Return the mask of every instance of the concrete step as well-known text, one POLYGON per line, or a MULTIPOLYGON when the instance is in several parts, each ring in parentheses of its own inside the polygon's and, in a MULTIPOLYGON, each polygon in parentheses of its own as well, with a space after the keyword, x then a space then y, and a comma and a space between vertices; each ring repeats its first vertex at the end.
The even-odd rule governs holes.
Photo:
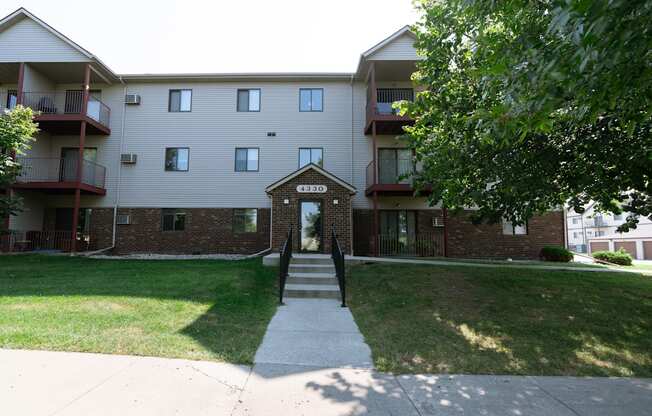
POLYGON ((340 293, 338 285, 325 285, 303 284, 286 284, 284 296, 294 298, 315 298, 336 299, 340 299, 340 293))
POLYGON ((335 273, 335 268, 332 262, 329 264, 296 264, 290 263, 288 272, 293 273, 335 273))
POLYGON ((331 256, 321 254, 293 254, 291 261, 291 264, 333 264, 331 256))
POLYGON ((337 285, 338 282, 334 274, 322 273, 292 273, 288 275, 287 283, 296 284, 307 284, 330 285, 337 285))

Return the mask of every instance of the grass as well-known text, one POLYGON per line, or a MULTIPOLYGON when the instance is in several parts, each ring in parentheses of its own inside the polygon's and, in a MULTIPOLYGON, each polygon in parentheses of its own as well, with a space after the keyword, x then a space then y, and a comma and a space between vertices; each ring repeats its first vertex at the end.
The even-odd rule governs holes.
POLYGON ((532 269, 452 267, 372 264, 351 267, 348 279, 349 305, 361 330, 372 350, 375 365, 379 370, 397 373, 441 373, 652 377, 652 278, 634 274, 536 270, 532 269))
POLYGON ((109 353, 198 359, 250 364, 276 308, 274 271, 263 267, 260 259, 236 261, 174 261, 102 260, 53 256, 0 256, 0 347, 109 353))

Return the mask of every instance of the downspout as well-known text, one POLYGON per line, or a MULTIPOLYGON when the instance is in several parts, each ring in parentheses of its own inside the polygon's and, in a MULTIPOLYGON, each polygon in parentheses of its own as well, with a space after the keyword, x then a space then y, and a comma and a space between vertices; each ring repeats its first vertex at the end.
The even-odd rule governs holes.
MULTIPOLYGON (((354 175, 355 145, 354 136, 355 138, 354 129, 354 74, 352 74, 350 83, 351 87, 351 183, 355 185, 354 175)), ((355 255, 354 250, 353 211, 353 200, 355 195, 351 195, 350 201, 350 251, 352 256, 355 255)))
MULTIPOLYGON (((118 174, 117 180, 115 201, 114 206, 113 221, 113 225, 112 242, 111 249, 115 248, 116 243, 117 229, 117 215, 119 203, 120 190, 121 182, 121 173, 122 163, 123 162, 119 161, 118 174)), ((121 119, 120 153, 121 154, 123 152, 125 128, 126 112, 127 105, 123 103, 123 109, 121 119)), ((120 75, 120 82, 124 84, 123 91, 122 100, 126 95, 127 91, 127 87, 120 75)))

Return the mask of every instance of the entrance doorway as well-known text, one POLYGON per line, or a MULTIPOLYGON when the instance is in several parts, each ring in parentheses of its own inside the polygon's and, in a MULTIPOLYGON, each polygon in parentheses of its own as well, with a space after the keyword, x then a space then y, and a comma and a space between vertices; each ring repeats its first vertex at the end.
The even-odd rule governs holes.
POLYGON ((323 232, 322 227, 322 202, 318 200, 301 200, 299 204, 299 214, 300 248, 301 252, 321 252, 323 232))

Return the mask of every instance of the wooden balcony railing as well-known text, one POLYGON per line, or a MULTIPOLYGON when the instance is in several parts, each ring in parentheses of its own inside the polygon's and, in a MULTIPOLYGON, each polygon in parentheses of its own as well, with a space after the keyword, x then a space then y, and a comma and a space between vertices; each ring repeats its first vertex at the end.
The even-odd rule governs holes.
MULTIPOLYGON (((75 158, 58 158, 20 157, 16 160, 21 166, 20 174, 16 179, 16 183, 68 183, 77 181, 78 173, 78 160, 75 158)), ((105 182, 106 168, 92 161, 84 159, 81 179, 81 183, 87 185, 97 188, 105 188, 105 182)))
MULTIPOLYGON (((44 115, 67 115, 82 114, 83 104, 83 91, 79 90, 71 90, 73 91, 55 92, 24 92, 22 102, 24 106, 29 107, 38 112, 44 115)), ((99 99, 89 96, 86 116, 108 128, 110 120, 110 108, 99 99)))

